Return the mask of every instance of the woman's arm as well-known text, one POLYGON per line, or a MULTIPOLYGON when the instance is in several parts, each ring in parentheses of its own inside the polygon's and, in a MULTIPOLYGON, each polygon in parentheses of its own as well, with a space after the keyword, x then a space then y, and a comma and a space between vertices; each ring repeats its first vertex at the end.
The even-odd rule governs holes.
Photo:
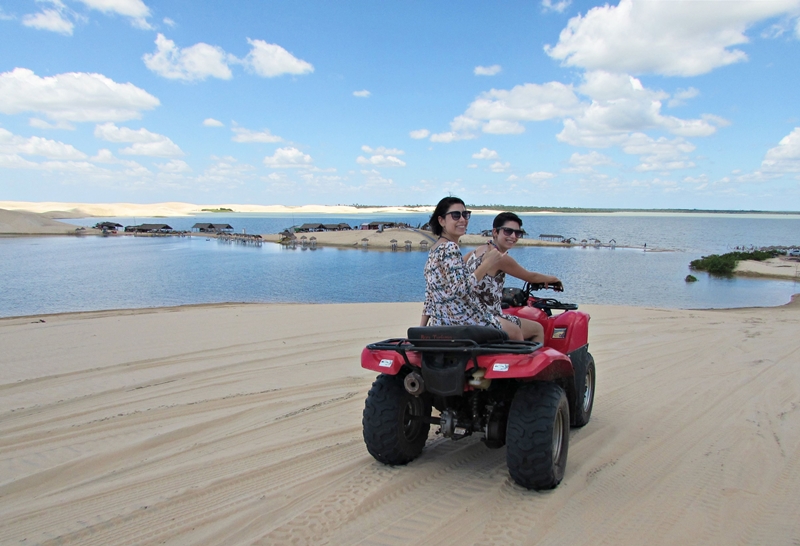
POLYGON ((533 284, 540 284, 551 285, 556 289, 561 287, 561 282, 557 277, 527 270, 521 266, 510 256, 506 253, 499 260, 498 268, 507 274, 533 284))

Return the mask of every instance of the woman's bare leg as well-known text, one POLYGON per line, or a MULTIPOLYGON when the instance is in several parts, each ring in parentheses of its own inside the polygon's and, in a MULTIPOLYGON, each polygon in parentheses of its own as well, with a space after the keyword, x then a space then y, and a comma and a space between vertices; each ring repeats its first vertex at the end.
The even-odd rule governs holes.
POLYGON ((523 333, 522 329, 514 323, 504 318, 499 318, 500 322, 503 329, 508 335, 510 340, 515 340, 520 341, 524 340, 523 333))
POLYGON ((544 341, 544 327, 538 322, 522 318, 520 318, 521 324, 521 330, 523 338, 526 340, 543 343, 544 341))

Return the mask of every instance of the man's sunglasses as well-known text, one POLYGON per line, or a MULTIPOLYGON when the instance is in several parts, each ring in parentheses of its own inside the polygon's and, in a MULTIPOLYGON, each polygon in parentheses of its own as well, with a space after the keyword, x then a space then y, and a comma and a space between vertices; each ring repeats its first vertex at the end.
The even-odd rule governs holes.
POLYGON ((467 220, 471 217, 471 211, 464 210, 466 211, 453 211, 445 213, 445 216, 450 215, 454 221, 459 221, 462 217, 467 220))
POLYGON ((524 231, 520 230, 515 230, 511 228, 505 227, 500 227, 502 228, 497 228, 497 229, 502 231, 506 236, 516 235, 518 239, 523 237, 524 233, 524 231))

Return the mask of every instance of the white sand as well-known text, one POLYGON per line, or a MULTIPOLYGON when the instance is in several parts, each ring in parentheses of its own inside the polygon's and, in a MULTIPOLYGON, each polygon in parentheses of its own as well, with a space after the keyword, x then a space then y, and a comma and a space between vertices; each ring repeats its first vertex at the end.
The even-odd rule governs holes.
POLYGON ((422 457, 406 467, 385 467, 368 456, 361 437, 362 404, 375 374, 359 368, 359 354, 365 343, 402 334, 419 319, 420 304, 228 305, 61 315, 0 320, 0 544, 137 544, 571 544, 798 544, 800 535, 800 306, 701 312, 585 305, 591 316, 590 348, 598 364, 598 389, 592 422, 572 432, 567 473, 561 485, 550 493, 529 492, 513 484, 507 473, 504 449, 490 451, 474 437, 455 442, 431 436, 422 457))
POLYGON ((735 275, 755 277, 766 277, 792 279, 800 281, 800 260, 793 258, 778 257, 762 261, 754 261, 752 260, 740 261, 734 271, 735 275))
POLYGON ((76 226, 71 224, 51 219, 43 215, 29 212, 4 210, 0 207, 0 234, 31 235, 66 234, 75 234, 76 226))
MULTIPOLYGON (((92 217, 168 217, 185 216, 202 213, 202 209, 216 209, 225 208, 242 213, 276 213, 358 215, 380 213, 408 213, 431 212, 434 207, 384 207, 376 208, 347 206, 307 205, 293 207, 280 205, 224 204, 203 205, 177 202, 154 203, 150 204, 116 203, 91 204, 87 203, 49 202, 0 201, 0 209, 45 213, 56 211, 64 212, 66 218, 92 217)), ((495 214, 499 211, 479 211, 484 214, 495 214)))

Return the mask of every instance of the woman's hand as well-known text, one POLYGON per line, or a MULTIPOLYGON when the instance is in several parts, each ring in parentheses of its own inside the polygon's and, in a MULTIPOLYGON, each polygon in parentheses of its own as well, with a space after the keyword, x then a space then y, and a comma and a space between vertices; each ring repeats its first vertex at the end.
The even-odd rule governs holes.
POLYGON ((501 252, 495 247, 493 246, 486 250, 483 256, 482 264, 486 264, 489 270, 495 270, 498 263, 507 253, 505 252, 501 252))
POLYGON ((557 292, 563 292, 563 284, 559 279, 555 277, 551 277, 551 279, 545 284, 545 288, 551 288, 557 292))

